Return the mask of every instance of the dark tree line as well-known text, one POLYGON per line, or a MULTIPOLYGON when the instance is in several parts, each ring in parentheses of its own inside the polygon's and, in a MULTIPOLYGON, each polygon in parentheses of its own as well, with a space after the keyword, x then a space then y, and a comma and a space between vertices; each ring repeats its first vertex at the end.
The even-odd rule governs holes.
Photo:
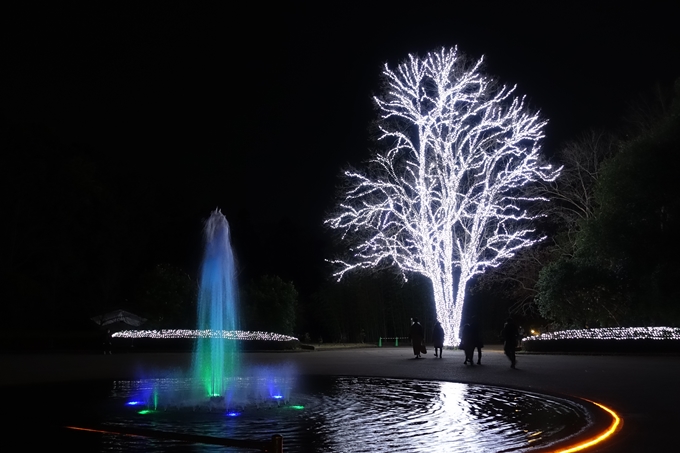
POLYGON ((10 124, 4 121, 0 126, 0 166, 2 173, 0 180, 0 208, 3 220, 0 224, 0 290, 6 311, 12 320, 11 328, 55 326, 72 323, 75 313, 96 313, 96 309, 109 305, 117 298, 122 297, 119 291, 121 280, 126 278, 127 269, 135 268, 138 257, 128 253, 139 241, 139 236, 133 233, 129 212, 101 162, 92 158, 91 150, 62 144, 52 132, 38 126, 10 124))
POLYGON ((511 311, 559 327, 650 325, 675 325, 680 323, 677 282, 680 275, 680 266, 674 256, 679 236, 680 190, 675 178, 680 169, 680 80, 675 83, 674 92, 667 96, 657 96, 654 101, 636 102, 628 121, 620 131, 587 133, 577 140, 564 144, 555 157, 565 167, 562 176, 556 183, 543 188, 553 201, 541 229, 549 238, 538 246, 521 254, 482 282, 483 287, 504 291, 512 302, 511 311))
MULTIPOLYGON (((118 157, 81 146, 65 145, 50 131, 40 126, 0 122, 0 213, 0 293, 5 309, 6 329, 81 328, 88 324, 90 316, 122 307, 148 318, 148 328, 192 327, 194 323, 200 244, 201 218, 215 206, 203 206, 181 188, 149 178, 150 168, 130 165, 129 156, 118 157), (193 238, 185 244, 174 244, 178 234, 193 238), (170 253, 183 247, 194 251, 182 254, 170 253)), ((561 179, 542 188, 553 200, 538 231, 549 239, 527 250, 478 281, 471 297, 479 299, 464 316, 480 315, 490 332, 509 313, 556 327, 680 324, 679 290, 680 266, 675 258, 680 226, 680 187, 675 180, 680 166, 680 81, 668 101, 636 109, 633 121, 620 131, 588 132, 559 148, 554 161, 565 166, 561 179)), ((428 333, 434 320, 430 286, 416 277, 405 284, 387 272, 349 277, 341 283, 330 281, 322 259, 332 255, 322 236, 309 236, 291 219, 255 228, 247 211, 228 214, 239 261, 243 328, 292 334, 304 340, 331 342, 377 341, 381 337, 407 337, 410 317, 418 316, 428 333)))
POLYGON ((328 281, 313 294, 305 314, 306 322, 299 331, 301 339, 307 337, 312 341, 337 342, 377 342, 379 338, 407 337, 409 332, 410 318, 417 317, 425 327, 426 331, 434 326, 435 316, 431 300, 431 288, 426 280, 416 277, 404 283, 400 276, 387 272, 379 272, 371 275, 351 275, 339 282, 328 281))
MULTIPOLYGON (((0 123, 0 204, 0 299, 4 302, 5 330, 97 329, 90 317, 121 307, 148 319, 144 328, 194 328, 196 318, 197 276, 202 252, 202 220, 215 206, 205 201, 214 190, 207 181, 220 181, 204 171, 193 177, 193 168, 173 169, 135 159, 128 153, 118 153, 65 143, 52 131, 40 125, 12 122, 2 119, 0 123), (187 191, 183 180, 188 180, 193 191, 187 191)), ((271 331, 294 335, 307 331, 316 332, 316 310, 310 306, 316 283, 314 279, 323 273, 322 247, 318 237, 308 234, 295 223, 285 218, 268 225, 257 225, 246 209, 231 211, 227 208, 237 259, 242 307, 240 324, 246 329, 271 331), (305 262, 309 272, 299 272, 305 262)))
POLYGON ((594 215, 583 223, 575 242, 574 256, 561 258, 542 270, 538 286, 539 291, 538 304, 542 314, 547 317, 561 320, 565 325, 666 325, 680 322, 679 288, 680 266, 675 255, 678 246, 680 230, 680 187, 677 182, 677 175, 680 168, 680 79, 676 85, 675 96, 667 111, 647 123, 637 134, 621 141, 616 154, 606 161, 595 188, 596 209, 594 215))

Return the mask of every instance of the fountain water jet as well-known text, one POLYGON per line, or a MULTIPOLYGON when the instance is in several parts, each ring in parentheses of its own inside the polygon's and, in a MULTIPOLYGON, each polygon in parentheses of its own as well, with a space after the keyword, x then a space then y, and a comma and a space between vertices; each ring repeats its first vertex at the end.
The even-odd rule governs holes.
POLYGON ((250 407, 281 406, 289 402, 289 397, 296 380, 296 371, 287 365, 274 367, 253 366, 240 367, 239 346, 252 339, 261 342, 297 342, 297 338, 268 332, 245 332, 238 329, 238 308, 239 296, 234 255, 232 250, 229 223, 217 208, 204 223, 204 249, 199 278, 199 292, 197 304, 197 330, 130 331, 118 332, 116 336, 145 339, 194 338, 194 348, 189 375, 172 373, 169 379, 177 385, 161 384, 162 378, 154 383, 145 383, 133 402, 145 402, 147 408, 160 406, 167 409, 169 407, 198 409, 212 411, 250 407), (188 390, 186 382, 192 382, 188 390))
MULTIPOLYGON (((238 290, 235 274, 235 262, 231 245, 229 224, 220 210, 216 209, 205 223, 204 233, 205 249, 200 274, 198 305, 197 309, 199 330, 224 331, 238 331, 237 321, 238 317, 237 308, 238 290)), ((192 375, 197 382, 201 382, 206 396, 212 398, 223 397, 228 401, 230 397, 228 381, 238 374, 238 360, 236 348, 236 342, 212 337, 197 337, 192 362, 192 375)))

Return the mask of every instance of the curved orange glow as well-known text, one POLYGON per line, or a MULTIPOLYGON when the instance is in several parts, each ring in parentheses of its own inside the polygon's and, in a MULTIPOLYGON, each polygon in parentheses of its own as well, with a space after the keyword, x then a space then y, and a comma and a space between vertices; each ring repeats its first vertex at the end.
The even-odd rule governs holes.
POLYGON ((587 400, 601 408, 610 414, 613 418, 613 422, 606 431, 595 437, 571 447, 565 449, 555 450, 555 453, 570 453, 584 450, 597 444, 607 439, 615 432, 616 432, 623 420, 611 409, 603 405, 593 401, 587 400))
POLYGON ((66 429, 71 429, 73 430, 89 432, 106 434, 125 435, 137 437, 145 437, 143 436, 134 434, 124 433, 119 432, 110 430, 88 428, 71 426, 65 426, 66 429))

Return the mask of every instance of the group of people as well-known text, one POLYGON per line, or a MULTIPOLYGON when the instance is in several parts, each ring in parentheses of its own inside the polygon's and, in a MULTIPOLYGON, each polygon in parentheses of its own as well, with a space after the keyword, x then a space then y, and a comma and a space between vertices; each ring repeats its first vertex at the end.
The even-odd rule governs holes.
MULTIPOLYGON (((481 366, 482 350, 484 346, 480 328, 474 317, 473 317, 470 323, 466 323, 462 329, 462 336, 460 348, 464 350, 465 356, 464 364, 474 365, 474 356, 475 348, 477 351, 477 364, 481 366)), ((508 317, 500 334, 504 342, 504 352, 511 363, 511 368, 516 368, 517 361, 515 352, 520 336, 519 329, 512 319, 508 317)), ((410 338, 412 343, 414 355, 416 359, 421 358, 421 354, 427 353, 424 343, 424 330, 417 318, 411 318, 412 323, 410 330, 410 338)), ((444 338, 444 330, 439 321, 436 321, 432 334, 432 338, 435 358, 442 358, 444 338)))

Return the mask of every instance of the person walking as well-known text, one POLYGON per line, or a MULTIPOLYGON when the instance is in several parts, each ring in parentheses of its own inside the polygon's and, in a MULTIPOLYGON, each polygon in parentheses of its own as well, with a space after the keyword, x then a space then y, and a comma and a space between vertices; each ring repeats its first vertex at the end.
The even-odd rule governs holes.
POLYGON ((525 335, 525 332, 523 326, 519 325, 521 326, 518 326, 517 348, 520 349, 521 349, 522 345, 522 340, 525 335))
POLYGON ((473 357, 475 340, 473 334, 472 326, 468 323, 463 326, 462 332, 462 336, 461 347, 464 351, 465 355, 465 359, 464 364, 474 365, 473 357))
POLYGON ((518 333, 518 329, 516 325, 511 318, 508 318, 505 323, 503 328, 501 332, 501 336, 504 341, 504 352, 505 354, 511 362, 511 368, 515 369, 517 361, 516 358, 516 349, 518 333))
POLYGON ((473 318, 470 324, 471 328, 471 336, 473 340, 473 344, 472 351, 470 359, 472 360, 474 355, 474 350, 477 349, 477 364, 481 366, 482 350, 480 350, 484 347, 481 329, 477 320, 473 316, 473 318))
POLYGON ((108 354, 112 354, 112 335, 110 329, 105 329, 107 330, 103 332, 102 337, 103 354, 105 355, 108 354))
POLYGON ((444 330, 439 321, 436 321, 432 334, 433 343, 434 351, 434 356, 437 357, 442 358, 444 338, 444 330))
POLYGON ((417 318, 412 318, 412 324, 410 328, 410 337, 412 344, 414 354, 416 359, 421 358, 421 349, 424 337, 424 333, 422 325, 419 322, 417 318))

